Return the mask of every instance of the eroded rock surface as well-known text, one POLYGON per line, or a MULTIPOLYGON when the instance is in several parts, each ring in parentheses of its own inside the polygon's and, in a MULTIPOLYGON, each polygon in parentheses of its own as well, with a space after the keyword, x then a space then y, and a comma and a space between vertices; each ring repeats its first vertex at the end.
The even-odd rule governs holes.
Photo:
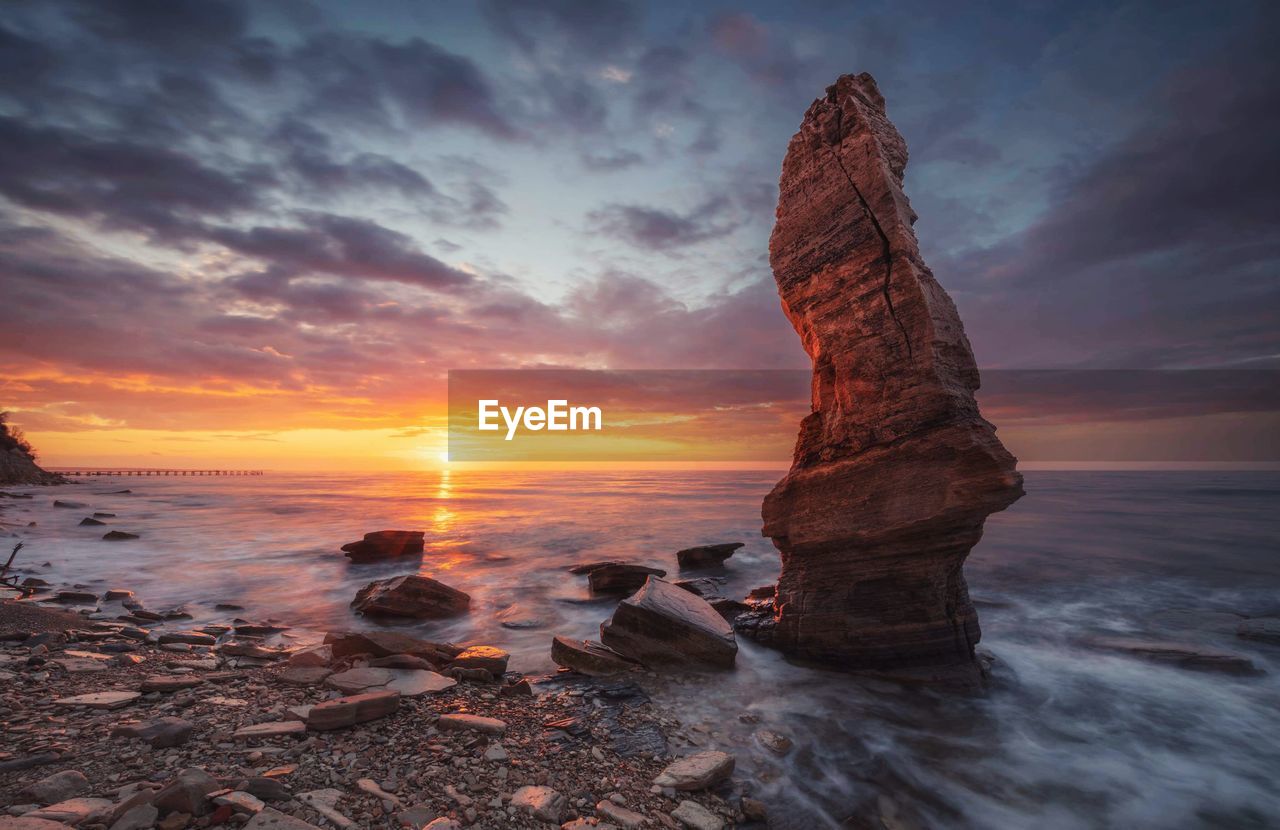
POLYGON ((961 569, 989 514, 1004 509, 1023 493, 1015 461, 980 414, 974 396, 980 378, 957 311, 920 256, 912 227, 915 216, 901 186, 908 153, 904 140, 886 116, 884 100, 870 75, 843 76, 809 109, 784 161, 770 259, 784 309, 813 362, 812 413, 802 422, 790 470, 763 502, 764 532, 781 552, 782 570, 774 601, 762 600, 758 613, 740 618, 741 629, 792 654, 849 669, 921 669, 931 675, 977 676, 973 653, 981 633, 961 569))
POLYGON ((620 603, 611 618, 601 624, 601 640, 604 645, 624 656, 652 668, 671 665, 728 668, 735 664, 737 645, 733 629, 704 599, 651 575, 640 591, 620 603))
POLYGON ((362 540, 343 545, 341 549, 352 561, 369 561, 424 553, 424 531, 382 530, 365 534, 362 540))
POLYGON ((470 605, 470 597, 465 593, 428 577, 417 575, 408 575, 371 582, 360 590, 350 605, 367 616, 387 616, 431 619, 448 617, 466 613, 470 605))

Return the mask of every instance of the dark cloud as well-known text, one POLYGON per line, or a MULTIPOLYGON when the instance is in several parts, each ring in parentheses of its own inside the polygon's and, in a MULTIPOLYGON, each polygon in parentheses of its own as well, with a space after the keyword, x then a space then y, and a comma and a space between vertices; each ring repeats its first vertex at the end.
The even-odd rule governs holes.
POLYGON ((473 127, 492 137, 504 140, 516 139, 520 133, 499 101, 495 86, 473 61, 416 37, 397 43, 345 33, 327 32, 313 36, 290 56, 290 66, 309 87, 306 109, 339 120, 353 119, 364 127, 371 124, 414 127, 450 125, 473 127))
POLYGON ((608 204, 587 214, 589 232, 606 234, 642 249, 666 252, 725 236, 737 229, 738 223, 728 218, 730 203, 725 196, 710 199, 685 214, 662 208, 631 204, 608 204))
POLYGON ((244 230, 227 227, 209 229, 208 238, 244 255, 264 260, 275 267, 267 275, 274 280, 287 280, 297 275, 318 273, 369 280, 397 282, 437 290, 452 290, 471 284, 472 277, 421 251, 412 238, 368 220, 317 212, 301 214, 302 225, 295 227, 259 226, 244 230))
POLYGON ((270 171, 258 166, 216 169, 178 151, 117 140, 97 140, 75 131, 48 126, 40 127, 16 119, 0 117, 0 196, 29 209, 96 221, 106 226, 166 235, 185 220, 203 217, 225 217, 260 205, 260 188, 273 180, 270 171))
POLYGON ((962 292, 972 292, 980 318, 970 328, 993 355, 1001 338, 1038 339, 1018 350, 1025 357, 1118 366, 1204 365, 1278 353, 1273 322, 1280 313, 1280 289, 1273 278, 1280 267, 1280 240, 1275 233, 1275 217, 1280 211, 1280 62, 1269 48, 1235 44, 1231 57, 1178 72, 1165 84, 1147 119, 1129 135, 1089 161, 1059 169, 1050 208, 1024 231, 985 248, 970 249, 941 264, 962 292), (991 319, 1000 313, 1037 322, 1019 335, 991 319))

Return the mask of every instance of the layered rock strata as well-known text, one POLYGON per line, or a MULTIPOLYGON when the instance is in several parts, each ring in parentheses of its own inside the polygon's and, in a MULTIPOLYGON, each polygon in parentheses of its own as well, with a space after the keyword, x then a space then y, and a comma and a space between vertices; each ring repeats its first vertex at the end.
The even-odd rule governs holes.
POLYGON ((763 501, 763 531, 781 552, 782 569, 775 597, 759 601, 757 613, 739 618, 742 630, 797 656, 851 669, 884 669, 945 675, 975 671, 974 648, 981 634, 962 572, 963 562, 982 534, 985 517, 1008 506, 1023 493, 1014 460, 976 406, 979 375, 956 308, 921 258, 912 226, 916 217, 901 187, 908 149, 885 113, 885 102, 871 75, 843 76, 809 110, 784 159, 770 259, 783 307, 813 362, 812 412, 802 421, 790 471, 763 501))

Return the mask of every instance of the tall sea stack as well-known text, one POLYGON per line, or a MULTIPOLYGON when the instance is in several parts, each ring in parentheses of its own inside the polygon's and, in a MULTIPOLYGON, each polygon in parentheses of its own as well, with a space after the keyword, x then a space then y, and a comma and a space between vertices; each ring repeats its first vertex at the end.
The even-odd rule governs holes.
POLYGON ((980 378, 957 310, 920 256, 912 225, 916 217, 901 187, 908 154, 904 139, 886 116, 884 100, 872 76, 842 76, 808 110, 784 160, 770 259, 784 309, 813 362, 812 412, 802 421, 790 471, 763 501, 763 531, 781 552, 782 570, 774 599, 744 619, 744 631, 793 655, 851 670, 885 670, 925 680, 969 680, 977 677, 974 648, 981 634, 962 571, 964 560, 981 537, 986 516, 1012 504, 1023 492, 1015 458, 1004 448, 974 401, 980 378))

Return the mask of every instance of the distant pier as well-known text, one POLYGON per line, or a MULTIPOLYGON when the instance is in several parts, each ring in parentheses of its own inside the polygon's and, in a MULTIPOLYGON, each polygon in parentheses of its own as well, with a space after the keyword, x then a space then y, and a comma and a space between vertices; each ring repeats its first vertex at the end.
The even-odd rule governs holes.
POLYGON ((59 473, 66 476, 85 477, 133 476, 260 476, 264 474, 264 470, 222 469, 146 469, 46 468, 51 472, 59 473))

